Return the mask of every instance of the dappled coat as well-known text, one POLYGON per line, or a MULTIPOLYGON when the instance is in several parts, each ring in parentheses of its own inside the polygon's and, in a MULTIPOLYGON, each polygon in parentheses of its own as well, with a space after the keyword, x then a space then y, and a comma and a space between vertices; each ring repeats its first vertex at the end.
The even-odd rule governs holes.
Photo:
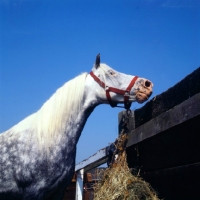
POLYGON ((109 104, 113 107, 120 103, 125 103, 125 107, 130 106, 130 102, 136 101, 140 103, 146 101, 151 94, 153 84, 149 81, 143 78, 136 77, 117 72, 105 64, 100 63, 100 56, 98 55, 94 66, 90 74, 84 73, 68 82, 58 89, 47 102, 43 105, 39 111, 29 116, 8 130, 0 134, 0 199, 31 199, 35 200, 46 199, 62 199, 64 194, 65 189, 71 180, 74 173, 76 150, 76 145, 88 117, 96 106, 103 103, 109 104))

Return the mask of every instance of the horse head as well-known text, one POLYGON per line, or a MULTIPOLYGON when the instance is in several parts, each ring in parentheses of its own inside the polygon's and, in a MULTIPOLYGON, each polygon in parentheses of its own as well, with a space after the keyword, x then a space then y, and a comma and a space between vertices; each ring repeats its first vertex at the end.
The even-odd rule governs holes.
POLYGON ((117 107, 118 102, 119 103, 124 103, 124 108, 129 109, 131 105, 131 103, 137 101, 138 103, 142 103, 149 99, 152 93, 153 84, 150 80, 136 76, 129 75, 122 73, 119 72, 113 69, 107 65, 106 64, 100 63, 100 54, 98 54, 93 68, 90 74, 94 81, 100 86, 98 90, 102 90, 99 93, 99 98, 102 102, 100 103, 108 103, 113 107, 117 107))

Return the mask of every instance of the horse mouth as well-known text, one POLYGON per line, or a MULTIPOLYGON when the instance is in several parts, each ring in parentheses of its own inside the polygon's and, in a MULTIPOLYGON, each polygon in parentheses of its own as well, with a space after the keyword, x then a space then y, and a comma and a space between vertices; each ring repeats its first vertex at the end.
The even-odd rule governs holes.
POLYGON ((143 103, 148 100, 152 93, 153 83, 150 81, 146 79, 141 79, 140 82, 140 84, 137 89, 135 93, 136 99, 137 102, 139 103, 143 103))
POLYGON ((139 103, 143 103, 148 100, 152 93, 151 91, 149 94, 147 94, 142 92, 138 92, 136 95, 136 101, 139 103))

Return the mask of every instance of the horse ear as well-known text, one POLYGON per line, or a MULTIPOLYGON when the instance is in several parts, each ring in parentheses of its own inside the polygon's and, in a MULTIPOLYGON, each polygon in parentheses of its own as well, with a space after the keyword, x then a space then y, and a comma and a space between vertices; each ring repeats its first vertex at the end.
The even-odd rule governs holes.
POLYGON ((96 57, 95 65, 96 69, 100 66, 100 52, 96 57))

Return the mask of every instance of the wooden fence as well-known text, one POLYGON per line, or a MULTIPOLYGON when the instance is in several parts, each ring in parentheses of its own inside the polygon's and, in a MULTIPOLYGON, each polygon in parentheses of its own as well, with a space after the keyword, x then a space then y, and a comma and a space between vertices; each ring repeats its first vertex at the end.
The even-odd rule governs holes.
MULTIPOLYGON (((142 108, 133 111, 129 119, 129 131, 130 131, 126 148, 128 164, 130 168, 134 168, 136 173, 139 173, 142 178, 151 184, 158 194, 159 197, 166 200, 177 199, 200 199, 199 195, 200 189, 200 118, 200 68, 199 68, 175 85, 145 104, 142 108)), ((76 172, 79 177, 84 177, 80 174, 82 173, 99 166, 107 161, 106 148, 103 148, 95 154, 87 159, 76 165, 76 172)), ((121 119, 123 118, 124 112, 120 112, 119 115, 119 129, 120 131, 121 119)), ((82 194, 76 195, 76 199, 82 199, 82 194)), ((82 183, 77 182, 77 186, 81 186, 82 183)), ((80 193, 84 190, 80 187, 80 193)), ((79 179, 83 182, 82 178, 79 179)))

